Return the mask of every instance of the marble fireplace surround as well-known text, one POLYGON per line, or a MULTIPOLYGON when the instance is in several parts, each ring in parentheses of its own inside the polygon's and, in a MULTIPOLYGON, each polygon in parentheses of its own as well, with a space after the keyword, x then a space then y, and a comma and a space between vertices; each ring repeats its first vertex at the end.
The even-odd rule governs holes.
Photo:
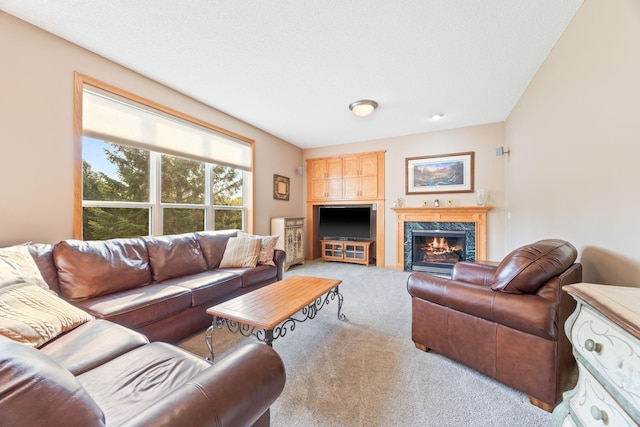
MULTIPOLYGON (((397 232, 396 253, 396 269, 405 270, 405 247, 407 239, 411 239, 411 236, 405 236, 406 223, 471 223, 475 224, 475 260, 486 260, 487 218, 487 212, 493 208, 490 206, 461 206, 459 207, 441 207, 435 208, 413 207, 391 208, 396 214, 396 228, 397 232)), ((425 229, 433 229, 427 224, 425 229)), ((448 224, 447 229, 452 225, 448 224)))

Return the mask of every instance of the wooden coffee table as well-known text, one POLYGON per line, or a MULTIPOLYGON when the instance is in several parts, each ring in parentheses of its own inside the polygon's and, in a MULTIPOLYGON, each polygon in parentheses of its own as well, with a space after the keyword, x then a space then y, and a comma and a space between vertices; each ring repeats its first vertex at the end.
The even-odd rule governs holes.
POLYGON ((213 316, 212 324, 207 331, 205 340, 213 362, 214 356, 212 341, 213 331, 226 325, 231 332, 240 333, 245 336, 254 336, 259 340, 271 346, 274 340, 285 336, 287 331, 295 329, 296 324, 314 318, 320 309, 334 299, 338 298, 338 319, 344 320, 345 316, 341 312, 344 297, 339 292, 339 285, 342 280, 302 276, 291 276, 282 280, 253 291, 207 309, 207 313, 213 316), (299 312, 298 318, 293 316, 299 312))

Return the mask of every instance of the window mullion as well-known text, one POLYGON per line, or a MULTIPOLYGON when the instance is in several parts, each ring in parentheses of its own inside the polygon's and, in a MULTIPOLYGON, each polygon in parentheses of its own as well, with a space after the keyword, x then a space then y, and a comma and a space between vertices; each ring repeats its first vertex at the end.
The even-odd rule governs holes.
POLYGON ((212 189, 212 181, 213 165, 210 163, 205 163, 205 183, 204 187, 205 195, 204 193, 205 215, 205 230, 213 230, 215 225, 214 218, 215 212, 213 208, 212 189))
POLYGON ((247 230, 247 222, 246 213, 247 215, 246 206, 246 201, 248 200, 247 195, 247 186, 245 185, 247 178, 248 173, 245 170, 241 171, 242 181, 242 190, 241 188, 242 196, 242 228, 243 230, 247 230))
POLYGON ((161 156, 158 152, 150 151, 150 201, 152 205, 151 212, 151 220, 150 222, 151 226, 150 235, 159 235, 163 234, 163 211, 160 205, 161 203, 161 156))

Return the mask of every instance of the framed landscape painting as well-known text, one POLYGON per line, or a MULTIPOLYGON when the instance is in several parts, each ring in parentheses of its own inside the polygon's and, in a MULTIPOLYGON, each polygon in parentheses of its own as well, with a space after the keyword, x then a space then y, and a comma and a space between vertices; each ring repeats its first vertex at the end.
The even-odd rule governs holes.
POLYGON ((440 155, 406 158, 406 194, 468 193, 474 191, 474 152, 465 152, 440 155))

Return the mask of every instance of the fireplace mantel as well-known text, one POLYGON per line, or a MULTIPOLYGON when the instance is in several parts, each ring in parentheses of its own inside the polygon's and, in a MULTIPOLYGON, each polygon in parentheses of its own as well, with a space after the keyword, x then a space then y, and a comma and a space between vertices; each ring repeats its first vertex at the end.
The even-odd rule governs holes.
POLYGON ((490 206, 457 206, 455 207, 396 207, 391 209, 396 212, 397 245, 396 243, 396 268, 401 270, 403 269, 405 233, 405 222, 471 222, 475 223, 476 229, 476 260, 486 260, 486 242, 487 212, 493 208, 490 206))

